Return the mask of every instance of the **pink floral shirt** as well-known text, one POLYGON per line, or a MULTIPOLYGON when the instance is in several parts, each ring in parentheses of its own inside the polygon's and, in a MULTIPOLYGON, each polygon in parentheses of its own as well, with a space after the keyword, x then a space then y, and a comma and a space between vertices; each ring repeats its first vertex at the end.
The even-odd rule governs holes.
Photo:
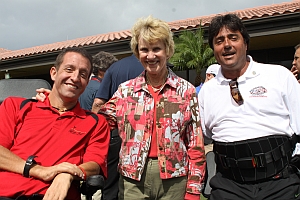
POLYGON ((99 110, 108 116, 109 124, 113 127, 118 126, 119 132, 122 139, 122 144, 120 152, 119 170, 122 175, 136 180, 140 180, 146 163, 150 147, 153 123, 155 123, 158 143, 158 157, 160 168, 160 175, 162 179, 184 176, 188 176, 187 188, 187 192, 196 194, 200 194, 203 184, 206 166, 203 137, 201 127, 198 103, 194 86, 187 81, 179 77, 169 69, 169 74, 165 85, 159 94, 156 109, 157 115, 155 120, 153 119, 154 111, 154 99, 149 92, 145 80, 145 72, 136 78, 128 81, 121 84, 113 97, 99 110))

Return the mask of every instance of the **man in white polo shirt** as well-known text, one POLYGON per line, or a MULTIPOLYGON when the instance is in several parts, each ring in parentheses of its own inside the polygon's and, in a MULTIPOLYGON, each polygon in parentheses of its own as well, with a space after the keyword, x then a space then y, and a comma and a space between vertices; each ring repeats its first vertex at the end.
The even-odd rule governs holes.
POLYGON ((246 29, 239 18, 235 14, 217 15, 212 19, 209 29, 209 43, 221 68, 215 78, 204 84, 200 91, 199 101, 203 123, 205 127, 205 135, 214 141, 214 150, 217 169, 217 174, 209 181, 212 188, 210 200, 221 199, 270 199, 300 199, 300 181, 291 164, 292 153, 300 154, 294 151, 297 141, 297 136, 300 132, 300 121, 299 117, 300 109, 300 87, 290 71, 282 66, 257 63, 247 54, 250 38, 246 29))

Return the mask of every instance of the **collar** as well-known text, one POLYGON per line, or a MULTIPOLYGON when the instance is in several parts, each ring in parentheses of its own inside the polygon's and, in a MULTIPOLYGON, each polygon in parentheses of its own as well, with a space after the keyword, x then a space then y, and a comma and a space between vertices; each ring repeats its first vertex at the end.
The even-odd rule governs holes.
POLYGON ((91 79, 92 80, 99 82, 103 81, 102 80, 100 77, 96 76, 92 76, 91 79))
MULTIPOLYGON (((79 103, 77 101, 77 103, 73 109, 62 114, 60 115, 67 115, 71 116, 75 115, 81 118, 86 118, 87 115, 85 111, 81 108, 79 103)), ((42 102, 38 101, 36 105, 39 108, 44 109, 48 109, 53 111, 58 112, 56 109, 51 106, 48 96, 48 94, 44 94, 46 95, 46 98, 44 102, 42 102)))
MULTIPOLYGON (((146 71, 144 70, 135 80, 134 88, 134 92, 138 92, 139 90, 143 90, 148 91, 148 87, 147 86, 145 77, 146 71)), ((174 88, 177 88, 179 83, 178 78, 178 76, 168 67, 167 66, 168 72, 168 76, 166 80, 166 84, 164 85, 168 85, 174 88)))
MULTIPOLYGON (((253 61, 253 60, 251 56, 247 55, 247 56, 250 61, 249 65, 247 69, 244 74, 237 79, 239 83, 255 77, 259 75, 260 73, 260 72, 259 68, 255 67, 255 63, 257 62, 253 61)), ((221 71, 221 66, 216 77, 217 81, 220 85, 226 83, 230 82, 231 80, 224 77, 221 71)))

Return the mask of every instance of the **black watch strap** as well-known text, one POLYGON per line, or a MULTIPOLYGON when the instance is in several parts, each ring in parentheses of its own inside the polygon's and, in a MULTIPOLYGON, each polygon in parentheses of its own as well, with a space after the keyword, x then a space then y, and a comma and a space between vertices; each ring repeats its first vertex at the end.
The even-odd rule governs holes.
POLYGON ((32 155, 28 157, 25 164, 23 172, 23 176, 28 178, 29 176, 29 171, 33 163, 34 164, 37 162, 33 159, 37 156, 32 155))

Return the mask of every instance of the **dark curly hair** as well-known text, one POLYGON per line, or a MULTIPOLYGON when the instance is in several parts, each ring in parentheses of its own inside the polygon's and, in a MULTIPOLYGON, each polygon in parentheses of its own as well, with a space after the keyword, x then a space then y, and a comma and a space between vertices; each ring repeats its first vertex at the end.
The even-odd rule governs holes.
POLYGON ((245 43, 245 45, 246 43, 249 50, 249 45, 250 37, 247 31, 247 30, 241 20, 237 15, 233 14, 228 14, 224 15, 218 15, 214 17, 211 21, 208 31, 209 37, 208 35, 209 45, 212 49, 214 49, 213 45, 213 41, 214 37, 216 37, 221 29, 224 27, 225 27, 232 31, 239 31, 243 37, 245 43))
POLYGON ((93 58, 93 74, 96 75, 98 74, 98 71, 102 71, 104 72, 115 62, 119 60, 112 54, 104 51, 100 51, 100 52, 94 55, 93 58))

